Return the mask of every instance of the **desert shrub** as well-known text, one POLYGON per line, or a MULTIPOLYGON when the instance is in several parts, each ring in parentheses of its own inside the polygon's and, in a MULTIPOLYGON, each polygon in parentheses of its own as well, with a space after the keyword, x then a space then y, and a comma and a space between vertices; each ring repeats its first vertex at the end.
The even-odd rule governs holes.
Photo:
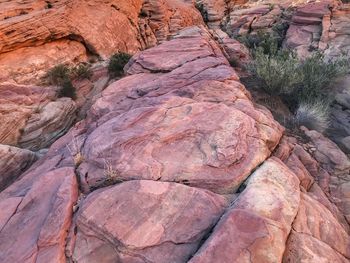
POLYGON ((252 56, 253 55, 255 50, 260 49, 262 49, 265 55, 266 54, 273 55, 277 53, 280 48, 279 42, 279 38, 276 34, 272 33, 273 34, 266 32, 259 31, 257 32, 252 34, 248 34, 243 36, 238 36, 237 39, 239 41, 247 47, 253 52, 252 56))
POLYGON ((73 86, 71 81, 69 80, 71 79, 67 79, 60 85, 61 87, 59 91, 58 92, 58 97, 68 97, 74 100, 75 100, 77 96, 76 94, 76 90, 74 86, 73 86))
POLYGON ((282 48, 283 40, 285 39, 289 26, 288 22, 280 22, 282 23, 277 23, 273 25, 272 30, 273 30, 274 38, 276 39, 277 43, 279 49, 282 48))
POLYGON ((263 87, 267 92, 273 95, 289 94, 292 93, 295 86, 297 84, 301 81, 301 77, 298 71, 298 60, 292 52, 280 50, 273 54, 266 54, 263 48, 258 48, 254 53, 254 61, 247 67, 256 77, 262 81, 263 87))
POLYGON ((300 126, 304 126, 308 128, 309 129, 318 131, 322 133, 323 132, 328 128, 329 124, 329 108, 328 103, 326 103, 322 101, 316 101, 318 102, 306 103, 304 102, 300 104, 295 114, 295 122, 300 128, 300 126))
POLYGON ((326 60, 321 53, 317 52, 310 57, 300 62, 299 72, 302 77, 302 79, 298 86, 296 93, 299 101, 302 102, 318 101, 328 95, 325 94, 328 86, 337 78, 347 73, 348 69, 348 60, 345 56, 337 59, 330 60, 326 60))
POLYGON ((110 59, 108 67, 109 74, 113 77, 121 76, 123 73, 123 69, 124 67, 128 62, 132 56, 129 54, 122 52, 117 52, 119 53, 114 54, 110 59))
POLYGON ((228 60, 231 67, 239 67, 240 66, 240 62, 239 59, 235 58, 231 58, 228 60))
POLYGON ((82 63, 77 66, 71 69, 71 77, 75 79, 91 79, 89 78, 93 75, 92 74, 91 68, 89 64, 84 64, 82 63))
POLYGON ((196 9, 200 12, 204 22, 208 22, 209 18, 208 20, 208 13, 204 6, 204 4, 200 2, 196 1, 195 4, 196 9))
POLYGON ((63 64, 60 64, 52 68, 48 71, 46 75, 46 79, 48 80, 49 84, 54 85, 60 86, 68 80, 70 79, 70 70, 68 66, 63 64))

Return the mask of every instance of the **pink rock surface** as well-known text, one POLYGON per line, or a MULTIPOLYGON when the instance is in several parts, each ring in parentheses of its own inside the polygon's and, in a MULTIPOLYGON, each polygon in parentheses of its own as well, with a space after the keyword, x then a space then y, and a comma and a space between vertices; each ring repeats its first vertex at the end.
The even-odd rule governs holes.
POLYGON ((1 226, 0 231, 0 262, 65 262, 65 239, 70 226, 71 218, 73 212, 72 208, 77 198, 78 187, 73 168, 63 168, 51 170, 56 161, 52 160, 44 165, 31 170, 20 180, 9 187, 0 194, 0 207, 6 207, 1 213, 0 222, 1 226))
POLYGON ((55 97, 55 91, 48 88, 44 88, 33 86, 16 85, 9 83, 0 84, 0 143, 12 145, 17 145, 24 128, 26 124, 27 120, 40 105, 43 105, 55 97))
POLYGON ((349 176, 350 172, 350 161, 348 157, 341 151, 337 145, 330 140, 325 137, 321 134, 315 131, 311 131, 305 130, 305 134, 311 139, 316 148, 315 152, 313 154, 314 158, 320 163, 321 167, 327 171, 329 176, 328 180, 329 194, 332 202, 334 202, 345 216, 348 222, 350 221, 350 201, 349 197, 350 189, 350 180, 349 176))
POLYGON ((30 0, 24 3, 20 1, 0 2, 0 81, 11 79, 21 84, 36 80, 48 68, 63 62, 75 62, 87 60, 87 55, 96 55, 106 60, 119 50, 133 54, 138 51, 155 45, 160 42, 167 40, 169 36, 173 35, 181 29, 187 26, 204 24, 202 18, 192 2, 184 1, 133 0, 127 1, 112 0, 102 1, 97 0, 77 1, 64 0, 54 2, 30 0), (5 63, 6 67, 2 67, 5 63))
POLYGON ((222 197, 207 191, 189 187, 180 184, 172 183, 135 180, 97 191, 88 196, 80 208, 76 225, 76 239, 73 256, 75 262, 167 262, 185 262, 196 249, 200 241, 203 237, 217 221, 223 212, 227 201, 222 197))
POLYGON ((184 31, 175 39, 136 55, 127 67, 127 72, 132 75, 114 83, 103 91, 102 97, 92 107, 90 118, 97 119, 97 126, 87 137, 82 152, 85 159, 78 169, 85 192, 106 182, 106 167, 112 167, 122 180, 137 179, 146 179, 181 182, 189 185, 212 190, 219 193, 234 192, 253 169, 269 156, 281 137, 282 127, 274 121, 268 111, 255 107, 249 99, 249 94, 239 82, 235 71, 230 67, 217 46, 203 29, 193 28, 184 31), (105 141, 106 135, 111 139, 105 141))
POLYGON ((32 163, 37 159, 34 153, 30 151, 18 148, 0 144, 0 191, 2 190, 11 183, 15 181, 20 174, 22 174, 25 169, 29 168, 32 163))
POLYGON ((309 235, 321 241, 339 253, 348 258, 350 258, 350 238, 348 234, 342 226, 327 208, 320 203, 315 200, 302 192, 301 196, 301 200, 299 208, 298 213, 293 223, 293 230, 298 233, 301 233, 309 235))
POLYGON ((326 244, 311 236, 306 234, 300 234, 292 231, 288 239, 287 246, 283 259, 282 263, 318 263, 322 262, 347 263, 350 261, 326 244))
POLYGON ((300 199, 299 182, 298 178, 280 161, 276 158, 270 158, 252 174, 248 181, 245 189, 234 203, 232 207, 222 218, 213 231, 212 235, 206 241, 197 253, 190 261, 192 263, 215 262, 281 262, 285 247, 285 243, 287 239, 292 223, 297 212, 300 199))

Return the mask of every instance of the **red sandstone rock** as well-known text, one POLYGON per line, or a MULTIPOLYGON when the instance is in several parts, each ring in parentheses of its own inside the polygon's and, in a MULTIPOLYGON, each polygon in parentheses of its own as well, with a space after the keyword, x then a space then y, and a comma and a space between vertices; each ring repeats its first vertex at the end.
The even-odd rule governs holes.
POLYGON ((69 129, 75 119, 76 104, 72 99, 68 98, 61 98, 54 101, 48 103, 36 112, 32 114, 30 118, 28 119, 25 127, 22 132, 21 137, 18 143, 21 147, 33 150, 38 150, 49 146, 69 129))
POLYGON ((52 170, 59 157, 39 167, 32 169, 19 181, 13 184, 0 194, 0 207, 6 207, 2 212, 0 218, 0 262, 65 262, 65 240, 70 224, 73 211, 72 207, 77 198, 77 183, 73 168, 62 168, 52 170))
POLYGON ((326 262, 347 263, 350 261, 326 244, 311 236, 306 234, 300 234, 292 231, 288 239, 287 246, 283 259, 283 263, 315 263, 326 262))
POLYGON ((343 255, 348 258, 350 258, 350 237, 346 231, 328 209, 324 206, 307 195, 302 193, 301 196, 301 200, 298 213, 293 223, 293 230, 298 233, 301 233, 309 235, 323 242, 339 253, 343 255))
POLYGON ((85 192, 106 182, 106 166, 111 166, 122 180, 137 179, 148 179, 181 182, 193 186, 210 189, 216 192, 224 193, 233 192, 251 172, 257 166, 268 156, 275 147, 281 136, 282 128, 274 121, 270 113, 253 105, 247 96, 249 96, 242 85, 237 82, 238 78, 233 69, 229 67, 220 50, 205 31, 194 28, 183 31, 176 39, 136 55, 127 67, 127 72, 134 74, 117 82, 107 88, 92 107, 91 118, 97 119, 97 128, 87 136, 82 152, 85 159, 78 169, 85 192), (105 140, 106 136, 110 136, 111 140, 105 140))
POLYGON ((30 151, 18 148, 0 144, 0 191, 2 190, 11 183, 14 182, 17 177, 37 159, 34 153, 30 151))
POLYGON ((350 184, 350 180, 349 176, 350 172, 350 161, 348 157, 341 151, 337 145, 325 137, 321 134, 315 131, 309 131, 305 129, 305 134, 311 139, 315 146, 316 151, 313 154, 314 157, 327 172, 329 176, 328 180, 329 194, 332 201, 337 205, 340 210, 346 216, 348 223, 350 219, 350 205, 349 200, 350 184))
POLYGON ((296 215, 300 199, 299 182, 297 178, 282 162, 275 158, 272 158, 268 160, 252 174, 247 183, 247 187, 234 203, 232 208, 224 215, 213 231, 212 235, 206 241, 197 253, 189 262, 193 263, 216 262, 281 262, 285 247, 285 242, 291 229, 291 225, 296 215))
POLYGON ((0 67, 0 81, 12 79, 19 83, 25 83, 35 80, 48 68, 63 62, 72 62, 85 61, 88 54, 98 55, 104 59, 108 58, 114 53, 118 51, 133 53, 139 50, 156 45, 186 26, 203 24, 203 20, 193 4, 185 1, 170 1, 140 0, 124 1, 114 0, 102 1, 98 0, 78 1, 65 0, 53 2, 28 0, 25 4, 18 1, 4 2, 0 3, 0 65, 6 65, 6 67, 0 67))
POLYGON ((55 91, 51 88, 44 88, 32 86, 21 86, 8 83, 0 84, 0 143, 4 144, 17 145, 23 131, 26 125, 27 120, 40 106, 45 104, 55 97, 55 91))
POLYGON ((76 239, 73 256, 74 262, 160 262, 185 262, 196 249, 204 235, 209 232, 211 228, 223 213, 226 202, 224 198, 207 191, 189 187, 179 184, 173 183, 146 181, 130 181, 92 193, 84 202, 79 211, 76 226, 76 239))

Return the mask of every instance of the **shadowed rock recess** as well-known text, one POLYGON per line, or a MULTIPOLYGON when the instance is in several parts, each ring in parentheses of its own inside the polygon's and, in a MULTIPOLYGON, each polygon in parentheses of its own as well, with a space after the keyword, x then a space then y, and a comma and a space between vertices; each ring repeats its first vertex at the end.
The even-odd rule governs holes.
MULTIPOLYGON (((17 262, 136 263, 291 263, 350 262, 350 201, 350 161, 337 145, 315 131, 303 130, 308 143, 302 144, 295 139, 284 134, 284 129, 266 108, 255 103, 226 58, 232 56, 246 57, 246 50, 229 50, 239 45, 218 30, 210 31, 204 26, 170 29, 175 23, 167 30, 154 31, 160 44, 135 54, 124 68, 125 76, 108 83, 103 72, 95 73, 91 82, 80 83, 83 91, 94 84, 94 92, 101 92, 100 96, 79 95, 77 103, 68 98, 54 99, 54 89, 8 83, 0 85, 0 116, 6 128, 0 130, 0 221, 0 262, 9 263, 17 262), (89 102, 86 115, 74 124, 76 113, 85 96, 89 102)), ((192 6, 190 1, 146 1, 142 7, 138 1, 115 1, 115 12, 121 12, 132 20, 133 14, 124 12, 129 4, 144 10, 141 18, 146 20, 148 11, 168 5, 183 6, 173 13, 165 12, 169 18, 182 25, 183 14, 191 14, 183 5, 192 6)), ((41 1, 27 1, 27 5, 41 14, 43 19, 50 14, 52 7, 61 10, 63 15, 78 4, 83 11, 89 1, 60 1, 42 11, 41 1)), ((66 29, 61 23, 52 34, 63 37, 66 29)), ((0 49, 10 51, 12 39, 6 38, 0 49)), ((217 11, 230 3, 218 0, 217 11)), ((104 12, 104 6, 108 1, 102 1, 96 12, 104 12)), ((210 13, 213 25, 222 18, 210 13)), ((45 39, 46 35, 38 29, 36 38, 45 39)), ((0 3, 11 11, 11 2, 0 3)), ((102 55, 105 51, 102 46, 96 52, 102 55)), ((211 1, 205 1, 205 6, 213 6, 211 1)), ((23 49, 30 39, 23 39, 23 49)), ((156 20, 149 24, 156 28, 154 23, 165 20, 156 20)), ((101 38, 99 44, 108 44, 101 38)), ((58 15, 57 10, 50 15, 58 15)))

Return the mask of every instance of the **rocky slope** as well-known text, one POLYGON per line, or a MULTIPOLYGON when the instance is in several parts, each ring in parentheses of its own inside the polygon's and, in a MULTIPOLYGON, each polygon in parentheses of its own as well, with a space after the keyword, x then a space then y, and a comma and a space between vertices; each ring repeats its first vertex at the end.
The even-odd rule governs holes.
POLYGON ((200 13, 194 7, 191 1, 172 1, 140 0, 124 1, 112 0, 104 1, 100 0, 78 1, 67 0, 57 1, 28 1, 1 1, 0 6, 0 81, 13 80, 18 84, 31 83, 43 74, 47 69, 60 63, 86 61, 90 57, 100 57, 105 59, 118 51, 123 51, 131 53, 153 46, 165 40, 185 26, 203 23, 200 13))
MULTIPOLYGON (((88 80, 78 80, 73 83, 77 90, 78 96, 76 101, 65 98, 57 99, 57 93, 58 87, 41 87, 42 83, 41 78, 51 67, 61 63, 76 63, 91 60, 106 59, 116 52, 121 51, 131 53, 150 47, 162 42, 182 28, 189 25, 203 24, 202 17, 193 4, 185 1, 143 1, 139 0, 131 1, 75 1, 66 0, 62 1, 0 1, 0 146, 6 148, 10 145, 14 151, 27 156, 27 150, 35 152, 48 148, 53 142, 66 133, 75 121, 85 117, 86 112, 109 83, 109 77, 104 65, 93 68, 93 76, 88 80)), ((16 178, 20 174, 12 171, 12 178, 16 178)), ((0 188, 7 185, 11 180, 6 183, 2 180, 0 188)))
POLYGON ((86 119, 78 123, 68 133, 53 144, 47 154, 37 162, 17 181, 0 193, 0 206, 3 211, 0 218, 0 262, 233 262, 276 262, 348 262, 350 257, 348 185, 350 162, 335 144, 313 131, 304 131, 310 138, 309 144, 300 146, 295 139, 286 137, 281 140, 283 129, 266 109, 252 103, 250 96, 223 55, 218 45, 204 28, 193 27, 184 30, 172 40, 135 55, 126 67, 127 77, 113 83, 102 92, 102 96, 93 104, 86 119))
MULTIPOLYGON (((350 261, 350 159, 335 143, 316 131, 303 130, 303 138, 287 136, 283 128, 266 108, 255 103, 228 61, 233 59, 243 62, 250 58, 246 48, 226 34, 223 29, 231 35, 238 31, 250 34, 259 28, 270 30, 290 3, 282 0, 273 5, 240 1, 198 1, 197 5, 211 29, 201 26, 182 27, 204 23, 191 1, 49 1, 0 2, 0 38, 5 37, 0 46, 0 57, 6 70, 12 68, 9 58, 30 50, 31 58, 41 58, 44 66, 32 67, 30 56, 24 58, 23 68, 32 68, 27 73, 12 71, 0 85, 0 262, 130 262, 134 263, 205 262, 272 262, 313 263, 350 261), (48 60, 45 51, 47 45, 57 48, 58 52, 48 52, 71 61, 76 60, 64 54, 75 55, 63 45, 81 46, 82 58, 94 56, 107 57, 116 50, 134 51, 155 46, 135 54, 124 69, 126 76, 118 80, 110 80, 104 67, 95 65, 91 79, 74 81, 78 95, 77 100, 56 97, 56 88, 19 84, 38 78, 40 70, 60 60, 48 60), (91 24, 91 16, 100 17, 97 23, 91 24), (2 28, 16 30, 9 35, 2 28), (100 37, 94 38, 94 32, 100 32, 100 37), (127 35, 129 28, 132 36, 127 35)), ((347 7, 334 2, 306 3, 300 0, 291 13, 285 46, 297 35, 288 35, 289 30, 303 30, 307 28, 319 28, 327 16, 333 21, 332 13, 347 7)), ((334 39, 330 33, 325 50, 330 50, 334 39)), ((308 44, 295 46, 303 54, 308 44)), ((345 96, 338 96, 338 104, 346 102, 345 96)), ((309 44, 322 43, 313 39, 309 44)))

